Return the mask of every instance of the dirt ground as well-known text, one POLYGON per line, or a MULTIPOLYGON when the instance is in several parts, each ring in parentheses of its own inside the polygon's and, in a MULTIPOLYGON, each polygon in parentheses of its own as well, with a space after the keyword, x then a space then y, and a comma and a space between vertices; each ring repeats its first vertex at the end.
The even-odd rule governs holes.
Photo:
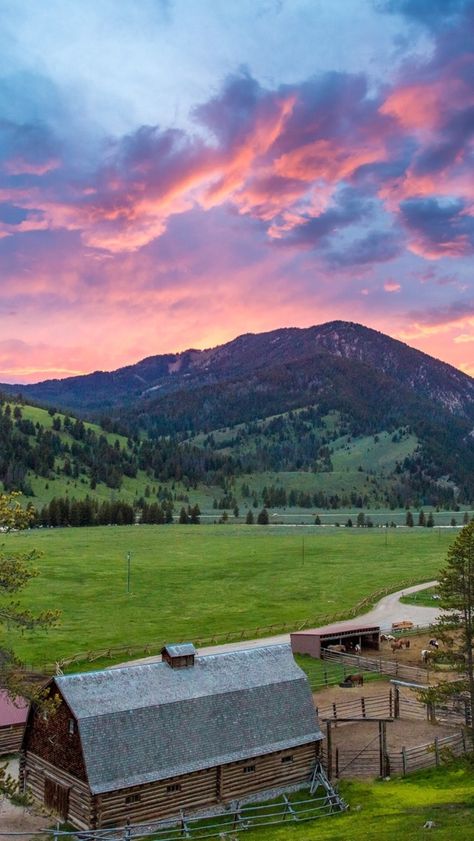
MULTIPOLYGON (((387 737, 387 747, 389 751, 400 751, 402 747, 408 748, 432 742, 436 736, 441 737, 450 735, 459 730, 459 726, 456 727, 429 723, 427 720, 402 718, 395 721, 387 723, 386 731, 387 737)), ((366 699, 383 696, 388 697, 391 685, 389 681, 381 680, 366 683, 363 687, 343 688, 336 686, 326 688, 313 694, 315 705, 321 709, 327 708, 332 703, 341 703, 351 701, 358 702, 362 696, 366 699)), ((365 722, 361 722, 333 725, 333 744, 347 751, 360 750, 378 733, 378 724, 374 722, 365 722)), ((400 695, 409 699, 417 698, 411 690, 400 686, 400 695)))
MULTIPOLYGON (((399 662, 411 666, 422 667, 425 665, 422 661, 421 656, 421 650, 430 650, 429 640, 433 638, 433 633, 423 633, 400 638, 410 640, 410 648, 405 648, 392 652, 390 641, 382 641, 378 652, 368 649, 362 650, 362 655, 369 657, 374 657, 399 662)), ((439 651, 442 647, 441 642, 439 651)))
MULTIPOLYGON (((0 793, 0 830, 2 833, 35 832, 42 830, 52 825, 51 819, 40 812, 38 808, 31 806, 26 807, 13 805, 9 800, 0 793)), ((18 760, 14 758, 8 762, 8 772, 16 778, 18 774, 18 760)), ((29 836, 23 836, 7 835, 2 834, 1 841, 29 841, 29 836)))

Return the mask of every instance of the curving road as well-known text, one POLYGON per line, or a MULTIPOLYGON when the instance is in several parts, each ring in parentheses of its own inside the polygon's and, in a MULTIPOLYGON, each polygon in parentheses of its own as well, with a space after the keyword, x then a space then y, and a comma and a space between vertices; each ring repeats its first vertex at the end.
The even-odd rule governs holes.
MULTIPOLYGON (((372 623, 380 626, 383 631, 391 629, 392 622, 404 620, 410 620, 416 625, 426 626, 434 622, 440 613, 440 609, 436 607, 425 607, 416 605, 404 604, 399 601, 401 596, 413 593, 435 586, 438 582, 435 580, 400 590, 386 596, 379 601, 372 610, 355 618, 350 620, 350 624, 360 624, 361 619, 365 623, 372 623)), ((265 645, 276 645, 290 642, 290 633, 275 636, 199 648, 199 654, 215 654, 258 647, 265 645)), ((120 664, 113 668, 140 663, 151 663, 162 659, 160 655, 153 656, 120 664)))

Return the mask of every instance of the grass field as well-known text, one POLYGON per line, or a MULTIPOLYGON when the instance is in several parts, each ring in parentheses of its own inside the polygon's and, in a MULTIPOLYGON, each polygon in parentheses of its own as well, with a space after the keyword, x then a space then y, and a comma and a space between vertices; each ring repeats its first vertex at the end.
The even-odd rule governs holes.
POLYGON ((413 594, 401 597, 400 602, 407 604, 415 604, 421 606, 425 606, 432 607, 437 605, 437 601, 432 597, 437 594, 437 588, 430 588, 416 593, 413 594))
POLYGON ((452 767, 428 770, 388 782, 342 782, 339 791, 352 808, 345 814, 300 824, 289 821, 287 826, 278 826, 245 832, 245 838, 249 841, 350 841, 398 841, 403 838, 412 841, 421 841, 432 835, 438 841, 469 841, 474 838, 474 805, 473 766, 466 763, 457 763, 452 767), (422 828, 427 819, 435 821, 435 829, 428 831, 422 828))
POLYGON ((256 628, 274 623, 297 623, 307 619, 316 624, 323 616, 348 609, 381 587, 396 587, 408 579, 428 580, 435 576, 456 533, 450 530, 416 530, 342 529, 242 526, 181 526, 171 525, 39 530, 3 536, 5 549, 12 551, 36 548, 44 554, 38 563, 40 574, 21 596, 21 603, 35 610, 58 608, 63 612, 60 628, 7 639, 26 662, 39 665, 86 651, 117 645, 133 645, 202 637, 221 632, 242 631, 245 639, 255 635, 256 628), (131 593, 127 593, 126 552, 131 551, 131 593))

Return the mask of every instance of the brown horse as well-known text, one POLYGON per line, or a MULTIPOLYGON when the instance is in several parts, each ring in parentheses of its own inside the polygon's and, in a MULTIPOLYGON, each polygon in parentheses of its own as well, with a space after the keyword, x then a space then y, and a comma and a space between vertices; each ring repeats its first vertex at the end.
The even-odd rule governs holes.
POLYGON ((402 640, 398 639, 391 643, 391 648, 392 652, 394 652, 403 648, 402 640))
POLYGON ((345 682, 347 683, 351 683, 353 686, 356 685, 362 686, 364 682, 363 674, 359 673, 359 674, 346 675, 345 682))

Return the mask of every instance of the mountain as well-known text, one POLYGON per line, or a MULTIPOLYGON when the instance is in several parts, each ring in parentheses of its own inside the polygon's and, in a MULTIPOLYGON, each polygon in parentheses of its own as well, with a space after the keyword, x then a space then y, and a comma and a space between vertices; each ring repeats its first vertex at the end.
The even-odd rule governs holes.
POLYGON ((453 414, 474 419, 474 380, 453 367, 372 329, 350 322, 334 321, 309 328, 284 328, 261 334, 246 334, 216 348, 204 350, 189 349, 181 353, 160 355, 148 357, 135 364, 109 372, 97 371, 91 374, 61 379, 48 380, 32 385, 0 384, 0 390, 7 394, 21 394, 27 398, 48 405, 84 412, 105 412, 118 406, 129 406, 167 393, 197 388, 247 377, 258 378, 263 371, 265 377, 271 369, 303 363, 307 370, 312 364, 316 387, 320 360, 346 360, 359 363, 380 375, 384 375, 415 394, 436 403, 453 414))
MULTIPOLYGON (((260 334, 246 334, 216 348, 150 357, 121 369, 24 386, 0 385, 4 393, 21 393, 27 399, 101 420, 104 430, 121 430, 136 442, 167 440, 174 450, 167 476, 179 479, 184 475, 179 447, 187 447, 185 476, 198 475, 201 482, 208 471, 221 476, 223 487, 238 475, 303 471, 317 475, 332 474, 333 486, 327 476, 323 484, 334 499, 333 487, 343 487, 347 499, 358 493, 358 473, 363 472, 374 496, 383 495, 385 503, 403 505, 415 499, 441 504, 474 499, 474 380, 458 370, 381 333, 353 323, 337 321, 304 329, 286 328, 260 334), (339 470, 348 481, 337 483, 335 474, 339 470), (199 462, 198 474, 192 467, 199 462)), ((152 479, 162 475, 163 445, 159 454, 149 458, 142 443, 139 463, 146 467, 148 457, 152 479)))

